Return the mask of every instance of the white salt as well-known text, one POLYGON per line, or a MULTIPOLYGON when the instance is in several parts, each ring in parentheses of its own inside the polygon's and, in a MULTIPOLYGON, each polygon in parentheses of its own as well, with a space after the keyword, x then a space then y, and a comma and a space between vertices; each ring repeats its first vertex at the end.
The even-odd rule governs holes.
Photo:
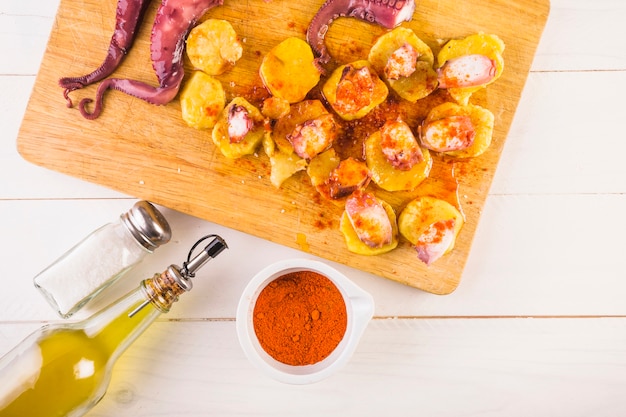
POLYGON ((118 279, 134 265, 141 261, 148 251, 139 244, 122 223, 118 221, 104 226, 94 232, 83 240, 41 273, 35 279, 35 283, 62 317, 68 317, 100 292, 118 279))

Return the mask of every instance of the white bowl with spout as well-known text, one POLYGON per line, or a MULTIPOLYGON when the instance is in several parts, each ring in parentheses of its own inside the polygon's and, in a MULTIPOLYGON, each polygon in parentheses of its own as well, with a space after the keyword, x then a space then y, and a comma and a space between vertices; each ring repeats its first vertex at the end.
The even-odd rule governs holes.
POLYGON ((236 318, 236 325, 238 337, 243 350, 250 361, 258 368, 271 377, 282 382, 292 384, 307 384, 317 382, 328 377, 345 365, 352 355, 374 312, 374 302, 372 296, 348 279, 344 274, 322 262, 308 259, 288 259, 269 265, 254 276, 245 289, 239 301, 236 318), (346 330, 341 341, 331 354, 321 361, 314 364, 297 366, 285 364, 276 360, 263 349, 255 333, 253 322, 253 312, 256 301, 261 291, 271 282, 284 275, 301 271, 310 271, 318 273, 328 278, 337 288, 341 294, 345 303, 347 318, 346 330))

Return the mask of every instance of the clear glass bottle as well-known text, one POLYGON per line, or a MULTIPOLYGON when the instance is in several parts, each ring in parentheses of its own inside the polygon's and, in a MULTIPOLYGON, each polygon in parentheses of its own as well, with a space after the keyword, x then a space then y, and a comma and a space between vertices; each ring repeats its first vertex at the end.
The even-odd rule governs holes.
POLYGON ((82 416, 101 400, 104 395, 109 383, 113 366, 122 353, 129 347, 160 314, 168 312, 173 303, 177 301, 180 294, 192 289, 191 279, 198 269, 228 247, 220 236, 210 235, 199 241, 212 237, 211 241, 194 259, 190 260, 195 244, 182 268, 172 264, 163 272, 143 281, 138 288, 89 318, 79 322, 47 325, 36 331, 0 359, 0 417, 13 417, 82 416))
POLYGON ((139 263, 156 249, 169 241, 171 237, 171 229, 165 218, 153 205, 146 201, 139 201, 128 211, 122 214, 118 219, 95 230, 34 278, 35 285, 61 317, 68 318, 86 304, 103 290, 114 283, 133 267, 139 263))

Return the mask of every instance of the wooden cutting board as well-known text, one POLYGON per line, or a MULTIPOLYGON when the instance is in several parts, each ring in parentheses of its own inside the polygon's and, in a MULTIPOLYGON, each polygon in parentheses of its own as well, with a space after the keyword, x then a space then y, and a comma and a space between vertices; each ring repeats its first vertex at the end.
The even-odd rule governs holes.
MULTIPOLYGON (((210 140, 210 132, 191 129, 182 122, 178 99, 165 106, 154 106, 116 91, 106 93, 103 115, 93 121, 83 119, 76 108, 67 108, 57 80, 63 76, 77 76, 93 71, 104 58, 114 25, 116 0, 62 0, 18 137, 18 150, 25 159, 39 165, 74 176, 284 245, 342 263, 436 294, 448 294, 458 286, 487 194, 549 11, 549 0, 418 0, 413 20, 402 25, 412 28, 437 54, 444 40, 481 32, 497 34, 506 43, 504 75, 494 84, 473 96, 471 103, 484 106, 494 112, 496 124, 492 146, 484 155, 467 161, 451 161, 436 157, 430 177, 413 193, 379 193, 399 212, 409 199, 421 194, 432 194, 460 206, 467 219, 453 251, 428 267, 421 263, 408 243, 402 239, 398 248, 384 255, 369 257, 349 253, 338 227, 343 206, 320 198, 301 172, 276 189, 269 182, 270 164, 263 152, 234 161, 224 158, 210 140)), ((304 37, 308 23, 324 1, 252 0, 241 2, 226 0, 224 5, 209 11, 205 17, 229 20, 244 43, 244 54, 233 70, 219 77, 230 98, 241 94, 257 105, 267 94, 257 74, 263 55, 288 36, 304 37)), ((366 58, 369 47, 385 29, 350 18, 340 18, 332 25, 326 37, 327 45, 336 61, 343 63, 366 58)), ((135 44, 115 75, 156 83, 149 58, 150 32, 158 4, 155 0, 149 10, 135 44)), ((71 94, 75 104, 83 97, 93 97, 96 85, 71 94)), ((422 113, 436 101, 426 101, 419 105, 422 113)), ((446 100, 446 93, 440 92, 428 100, 446 100)), ((186 60, 187 76, 193 71, 186 60)))

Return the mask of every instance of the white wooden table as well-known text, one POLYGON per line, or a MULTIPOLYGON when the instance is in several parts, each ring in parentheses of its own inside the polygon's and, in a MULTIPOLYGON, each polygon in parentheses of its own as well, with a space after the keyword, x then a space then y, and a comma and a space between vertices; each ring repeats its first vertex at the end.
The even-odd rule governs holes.
MULTIPOLYGON (((147 331, 118 362, 108 394, 89 416, 154 416, 263 415, 550 416, 623 416, 626 411, 626 272, 626 244, 622 235, 626 232, 626 104, 626 3, 621 0, 552 0, 551 13, 493 183, 460 287, 451 296, 436 296, 340 265, 334 265, 375 297, 376 313, 349 365, 328 379, 310 386, 285 386, 259 373, 245 358, 236 337, 234 316, 239 296, 254 273, 272 261, 308 255, 161 207, 175 233, 172 242, 161 249, 113 290, 106 301, 134 287, 139 280, 183 260, 190 245, 204 233, 220 233, 232 248, 200 272, 193 290, 147 331)), ((32 285, 32 278, 62 252, 98 226, 112 220, 134 203, 135 198, 31 165, 18 156, 15 146, 18 130, 58 7, 58 0, 3 0, 0 4, 0 198, 0 355, 7 351, 38 326, 59 319, 32 285)))

